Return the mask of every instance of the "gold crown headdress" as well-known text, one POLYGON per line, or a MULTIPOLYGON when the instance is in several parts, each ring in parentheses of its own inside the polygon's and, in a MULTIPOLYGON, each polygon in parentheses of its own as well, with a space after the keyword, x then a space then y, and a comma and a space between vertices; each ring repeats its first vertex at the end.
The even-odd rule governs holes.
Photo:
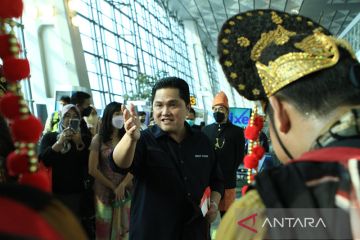
POLYGON ((346 44, 344 40, 339 40, 331 36, 330 32, 308 18, 273 10, 256 10, 239 14, 229 19, 223 26, 219 35, 218 50, 221 65, 227 78, 230 83, 241 95, 250 100, 258 100, 267 101, 267 97, 272 95, 285 86, 311 73, 334 66, 339 61, 339 51, 337 46, 341 46, 354 55, 349 44, 346 44))

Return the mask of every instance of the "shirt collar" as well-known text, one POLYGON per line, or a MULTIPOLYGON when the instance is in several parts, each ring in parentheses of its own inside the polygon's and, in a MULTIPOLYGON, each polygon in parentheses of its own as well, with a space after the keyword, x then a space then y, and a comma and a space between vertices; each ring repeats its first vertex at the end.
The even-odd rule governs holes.
MULTIPOLYGON (((150 128, 150 130, 154 136, 155 138, 159 138, 163 136, 168 136, 167 132, 164 131, 156 124, 154 125, 150 128)), ((190 133, 191 136, 194 132, 194 131, 189 124, 186 121, 184 122, 187 133, 190 133)))

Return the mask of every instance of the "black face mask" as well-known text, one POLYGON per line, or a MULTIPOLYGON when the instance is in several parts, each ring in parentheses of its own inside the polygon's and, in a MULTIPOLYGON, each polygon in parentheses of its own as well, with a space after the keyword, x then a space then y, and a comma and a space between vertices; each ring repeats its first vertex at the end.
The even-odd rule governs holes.
POLYGON ((214 118, 217 123, 221 123, 225 118, 225 114, 221 112, 214 112, 213 115, 214 118))
POLYGON ((85 108, 82 112, 82 116, 84 117, 88 117, 91 113, 92 111, 92 107, 88 106, 90 107, 85 108))

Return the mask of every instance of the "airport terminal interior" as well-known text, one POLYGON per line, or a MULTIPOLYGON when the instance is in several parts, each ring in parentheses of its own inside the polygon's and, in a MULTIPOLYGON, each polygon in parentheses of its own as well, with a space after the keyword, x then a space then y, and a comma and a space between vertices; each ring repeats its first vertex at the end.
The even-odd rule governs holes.
MULTIPOLYGON (((233 15, 250 10, 273 9, 305 16, 329 29, 332 34, 349 42, 355 51, 357 59, 360 60, 360 0, 24 0, 24 9, 21 18, 14 18, 15 22, 13 28, 21 49, 20 57, 28 59, 30 66, 30 76, 21 82, 21 91, 30 111, 45 125, 48 118, 55 111, 61 110, 60 97, 70 96, 77 91, 85 92, 91 95, 91 103, 100 119, 107 105, 114 101, 127 105, 134 104, 138 112, 145 112, 147 125, 151 120, 151 89, 158 80, 172 76, 182 78, 188 83, 190 90, 190 103, 196 114, 195 125, 208 125, 214 122, 212 103, 215 95, 221 91, 227 95, 230 112, 229 118, 235 125, 246 128, 254 103, 241 96, 228 82, 218 61, 217 47, 219 33, 224 22, 233 15)), ((241 197, 241 187, 247 179, 239 169, 237 176, 236 198, 241 197)), ((215 238, 217 226, 221 220, 219 215, 211 227, 211 237, 215 238)))

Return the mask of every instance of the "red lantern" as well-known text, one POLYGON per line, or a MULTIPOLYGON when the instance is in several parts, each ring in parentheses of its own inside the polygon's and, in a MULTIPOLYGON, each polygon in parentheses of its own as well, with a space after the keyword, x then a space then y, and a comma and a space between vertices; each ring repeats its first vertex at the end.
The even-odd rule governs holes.
POLYGON ((257 126, 253 125, 254 126, 248 126, 246 127, 244 132, 245 138, 250 140, 255 141, 257 138, 258 140, 259 134, 259 128, 257 126))
POLYGON ((254 169, 252 168, 257 168, 258 166, 259 158, 254 154, 249 154, 244 157, 244 164, 245 168, 254 169))

